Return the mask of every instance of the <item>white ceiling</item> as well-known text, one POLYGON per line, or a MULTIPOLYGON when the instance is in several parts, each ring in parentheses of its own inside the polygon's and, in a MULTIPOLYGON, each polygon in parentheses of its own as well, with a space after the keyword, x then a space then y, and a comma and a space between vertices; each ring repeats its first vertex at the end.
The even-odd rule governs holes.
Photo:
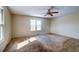
POLYGON ((58 14, 54 14, 54 16, 44 16, 47 11, 50 7, 51 6, 8 6, 8 7, 10 10, 12 14, 26 15, 31 16, 42 17, 47 18, 51 18, 60 16, 65 15, 70 13, 79 12, 79 6, 54 6, 56 7, 52 10, 54 11, 58 11, 59 13, 58 14))

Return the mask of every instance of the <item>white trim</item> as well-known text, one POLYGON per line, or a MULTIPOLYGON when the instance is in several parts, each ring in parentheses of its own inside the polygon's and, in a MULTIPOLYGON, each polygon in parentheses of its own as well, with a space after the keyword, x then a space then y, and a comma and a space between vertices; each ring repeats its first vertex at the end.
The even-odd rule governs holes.
MULTIPOLYGON (((41 31, 42 30, 42 21, 41 20, 33 20, 35 21, 34 24, 35 22, 34 26, 35 28, 34 29, 36 30, 32 30, 32 25, 30 22, 30 30, 32 31, 41 31), (41 27, 40 30, 38 30, 38 26, 40 26, 41 27), (41 24, 38 24, 38 21, 40 21, 41 24)), ((31 22, 31 20, 29 21, 31 22)))
POLYGON ((0 7, 1 12, 0 10, 1 16, 2 24, 0 24, 1 30, 0 36, 1 34, 0 38, 0 41, 3 40, 3 31, 4 25, 3 14, 3 7, 0 7))
POLYGON ((53 33, 64 36, 76 39, 79 39, 79 37, 69 35, 60 33, 53 32, 53 33))
POLYGON ((1 41, 3 38, 3 31, 2 26, 0 32, 1 30, 0 34, 1 32, 0 36, 1 34, 0 39, 1 41))

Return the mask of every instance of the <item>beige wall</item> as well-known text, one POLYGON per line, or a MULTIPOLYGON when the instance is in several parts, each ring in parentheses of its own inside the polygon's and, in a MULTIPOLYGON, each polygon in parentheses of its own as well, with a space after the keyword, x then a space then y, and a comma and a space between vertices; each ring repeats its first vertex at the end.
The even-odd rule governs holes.
POLYGON ((9 11, 5 6, 4 8, 4 38, 0 43, 0 51, 3 51, 5 47, 8 43, 10 40, 11 36, 13 37, 17 37, 24 36, 33 35, 39 33, 49 33, 50 32, 59 34, 72 37, 77 38, 79 39, 79 13, 76 13, 63 16, 58 18, 52 19, 51 20, 51 21, 47 19, 39 18, 35 17, 31 17, 19 15, 12 15, 12 26, 11 23, 11 15, 9 11), (31 32, 30 29, 30 20, 33 19, 42 20, 42 31, 35 32, 31 32), (12 34, 11 35, 11 30, 12 30, 12 34), (50 25, 51 23, 51 27, 50 25))
POLYGON ((0 51, 3 51, 6 45, 7 45, 11 38, 11 16, 8 9, 6 8, 8 7, 3 7, 4 11, 3 9, 4 13, 4 38, 1 42, 0 40, 1 44, 0 42, 0 51))
POLYGON ((12 32, 12 34, 13 32, 12 37, 17 37, 24 36, 33 35, 37 33, 48 33, 50 31, 49 22, 47 19, 39 18, 26 16, 18 15, 12 15, 13 28, 11 29, 13 29, 12 32), (40 31, 34 32, 30 31, 30 21, 31 19, 42 20, 42 31, 40 31))
POLYGON ((79 13, 75 13, 67 15, 57 18, 51 20, 51 32, 54 33, 55 33, 67 36, 77 38, 79 39, 79 13))

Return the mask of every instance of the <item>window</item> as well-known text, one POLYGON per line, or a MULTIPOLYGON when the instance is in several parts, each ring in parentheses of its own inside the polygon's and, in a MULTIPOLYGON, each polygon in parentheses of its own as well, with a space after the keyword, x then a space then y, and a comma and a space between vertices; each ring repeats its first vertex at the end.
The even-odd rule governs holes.
POLYGON ((0 40, 2 40, 3 36, 3 15, 2 17, 3 13, 3 9, 0 9, 0 40))
POLYGON ((35 20, 31 20, 30 22, 31 24, 31 31, 35 31, 36 27, 35 29, 36 23, 36 21, 35 20))
POLYGON ((41 20, 30 20, 31 30, 32 31, 37 31, 41 30, 41 26, 42 28, 41 23, 42 23, 41 20))
POLYGON ((41 20, 37 20, 36 24, 37 23, 36 25, 38 26, 36 26, 37 28, 37 30, 41 30, 41 20))

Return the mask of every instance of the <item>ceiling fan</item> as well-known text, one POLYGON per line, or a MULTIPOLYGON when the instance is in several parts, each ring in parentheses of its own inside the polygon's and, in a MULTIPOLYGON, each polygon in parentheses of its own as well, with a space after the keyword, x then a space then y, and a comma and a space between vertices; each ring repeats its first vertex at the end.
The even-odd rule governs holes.
POLYGON ((55 6, 51 6, 47 11, 46 15, 43 15, 46 16, 48 15, 53 16, 53 14, 60 13, 57 11, 53 11, 54 7, 55 6))

